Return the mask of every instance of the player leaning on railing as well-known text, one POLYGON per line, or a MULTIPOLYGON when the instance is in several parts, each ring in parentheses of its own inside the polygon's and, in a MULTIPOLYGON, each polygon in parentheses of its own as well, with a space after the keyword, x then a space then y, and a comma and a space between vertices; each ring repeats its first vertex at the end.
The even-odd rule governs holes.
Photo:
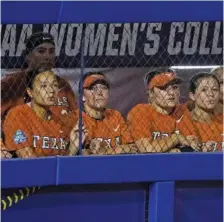
MULTIPOLYGON (((99 154, 99 155, 108 154, 135 153, 138 152, 136 147, 134 143, 124 119, 121 114, 117 111, 112 109, 107 109, 110 90, 110 83, 106 78, 103 73, 90 72, 83 76, 83 110, 82 114, 83 120, 83 126, 86 131, 85 140, 83 145, 84 151, 84 155, 99 154)), ((78 115, 79 110, 77 110, 75 115, 79 116, 78 115)))
POLYGON ((15 151, 19 158, 23 158, 38 157, 60 155, 73 155, 77 153, 78 147, 78 137, 76 136, 77 132, 72 129, 76 122, 75 116, 71 114, 66 114, 61 117, 60 121, 54 122, 54 115, 49 108, 54 105, 57 99, 57 95, 59 90, 57 76, 51 71, 46 71, 42 72, 37 70, 34 71, 29 71, 26 76, 27 82, 26 81, 27 89, 27 96, 26 100, 30 102, 28 103, 16 106, 9 111, 4 122, 3 128, 5 135, 5 143, 8 150, 15 151), (69 118, 69 123, 71 124, 63 124, 63 122, 68 122, 65 118, 69 118))
POLYGON ((218 79, 213 75, 209 73, 199 73, 191 79, 189 88, 190 94, 189 93, 190 98, 194 103, 194 107, 192 111, 186 111, 183 116, 182 120, 179 124, 180 130, 184 128, 183 134, 186 135, 190 134, 199 137, 201 147, 203 152, 212 151, 221 151, 224 145, 223 138, 223 118, 221 114, 216 114, 217 106, 219 102, 220 96, 220 84, 218 79))
POLYGON ((190 147, 196 150, 199 150, 197 137, 193 136, 184 136, 177 131, 176 126, 179 121, 181 121, 181 117, 184 112, 183 106, 179 104, 179 98, 180 94, 179 85, 181 83, 181 79, 177 78, 175 73, 171 70, 163 69, 165 70, 158 70, 150 72, 146 75, 145 81, 147 86, 149 90, 150 104, 139 104, 134 107, 129 113, 127 119, 130 127, 131 133, 134 139, 137 146, 142 153, 161 152, 168 152, 175 148, 180 148, 177 150, 183 151, 183 147, 188 147, 190 150, 190 147))
MULTIPOLYGON (((26 92, 26 75, 28 71, 42 68, 43 69, 52 69, 54 65, 56 56, 55 51, 55 43, 53 38, 51 34, 45 33, 35 33, 29 37, 26 43, 26 60, 27 68, 22 68, 21 71, 11 74, 7 75, 1 82, 1 118, 2 124, 7 113, 11 108, 16 106, 20 104, 24 104, 24 96, 26 92)), ((70 86, 67 81, 57 75, 56 78, 58 79, 59 91, 57 98, 56 103, 51 106, 51 111, 59 117, 64 114, 70 110, 74 110, 77 106, 75 96, 70 86)), ((1 150, 7 150, 2 142, 1 150)), ((4 154, 0 156, 5 157, 4 154)))

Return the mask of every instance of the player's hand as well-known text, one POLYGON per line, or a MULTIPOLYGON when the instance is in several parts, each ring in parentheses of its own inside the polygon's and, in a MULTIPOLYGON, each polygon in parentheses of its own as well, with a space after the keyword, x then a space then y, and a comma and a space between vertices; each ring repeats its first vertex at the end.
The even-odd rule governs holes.
POLYGON ((180 134, 175 134, 177 135, 178 143, 179 144, 183 146, 188 146, 192 147, 195 151, 199 152, 200 151, 199 142, 197 138, 198 137, 192 136, 188 136, 186 137, 180 134))
POLYGON ((12 158, 11 152, 10 154, 9 152, 5 150, 1 150, 1 159, 8 159, 12 158))
POLYGON ((90 142, 89 146, 91 146, 89 148, 93 154, 97 154, 102 148, 102 142, 96 139, 92 139, 90 142))
POLYGON ((104 154, 108 155, 112 155, 127 154, 137 154, 139 151, 135 144, 127 144, 123 145, 120 145, 114 148, 107 148, 106 153, 104 154))
MULTIPOLYGON (((77 124, 75 126, 72 130, 70 134, 70 148, 69 146, 70 155, 73 155, 77 153, 79 145, 79 124, 77 121, 77 124)), ((83 124, 82 129, 82 143, 83 145, 86 140, 88 136, 88 132, 85 126, 83 124)))
POLYGON ((8 158, 6 159, 11 158, 12 158, 11 152, 10 154, 7 150, 7 148, 4 144, 2 140, 2 138, 0 139, 1 153, 1 159, 3 159, 8 158))
POLYGON ((82 151, 82 155, 84 156, 88 156, 93 154, 92 153, 90 149, 83 149, 82 151))
POLYGON ((200 144, 200 142, 197 136, 191 135, 190 135, 186 137, 189 143, 190 147, 192 147, 195 151, 200 152, 201 150, 201 148, 199 144, 200 144))
POLYGON ((180 153, 182 151, 178 148, 174 148, 170 150, 169 153, 180 153))
POLYGON ((214 148, 214 146, 215 142, 213 141, 208 141, 205 143, 203 143, 202 148, 202 152, 211 152, 215 151, 214 148))

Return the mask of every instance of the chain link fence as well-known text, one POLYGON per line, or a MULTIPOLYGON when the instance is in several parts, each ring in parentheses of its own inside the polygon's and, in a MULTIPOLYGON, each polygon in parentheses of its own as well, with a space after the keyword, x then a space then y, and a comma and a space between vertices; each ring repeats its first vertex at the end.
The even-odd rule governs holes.
POLYGON ((223 65, 223 21, 211 22, 132 23, 70 24, 25 24, 21 25, 9 24, 1 26, 1 125, 2 131, 1 158, 19 157, 24 158, 58 155, 106 155, 148 153, 161 152, 165 153, 180 152, 200 152, 221 151, 223 147, 223 68, 211 69, 223 65))

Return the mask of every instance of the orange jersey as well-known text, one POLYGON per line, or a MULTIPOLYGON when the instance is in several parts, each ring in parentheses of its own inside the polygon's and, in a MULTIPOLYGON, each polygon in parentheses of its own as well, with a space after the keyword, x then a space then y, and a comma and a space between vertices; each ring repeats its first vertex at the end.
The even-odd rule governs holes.
MULTIPOLYGON (((17 150, 22 149, 28 147, 32 147, 34 151, 37 156, 45 156, 62 155, 66 155, 67 151, 67 147, 69 140, 69 134, 71 127, 69 130, 65 128, 61 124, 57 123, 53 120, 48 120, 44 121, 40 120, 36 113, 32 109, 29 104, 23 104, 11 109, 7 115, 4 124, 3 128, 5 135, 5 144, 9 150, 17 150)), ((72 122, 71 116, 69 116, 70 122, 72 122)), ((75 118, 73 122, 75 125, 75 118)))
POLYGON ((180 131, 180 133, 186 136, 189 135, 194 135, 198 137, 201 141, 203 143, 205 143, 209 141, 213 141, 214 143, 214 150, 218 150, 220 151, 224 148, 223 133, 224 135, 223 129, 223 125, 220 121, 220 117, 214 117, 214 120, 210 123, 205 123, 193 120, 192 119, 189 111, 187 111, 183 116, 177 127, 180 131))
POLYGON ((223 124, 223 114, 218 114, 216 115, 215 116, 215 121, 219 122, 219 123, 223 124))
MULTIPOLYGON (((26 91, 26 72, 24 71, 20 71, 20 72, 7 75, 4 79, 1 80, 1 116, 3 117, 9 110, 10 109, 18 105, 23 104, 24 104, 24 98, 26 91)), ((51 107, 51 112, 58 116, 64 115, 65 114, 69 111, 75 110, 77 107, 76 99, 71 87, 66 80, 58 76, 57 75, 60 90, 58 96, 57 103, 56 105, 51 107)))
MULTIPOLYGON (((176 131, 176 113, 173 115, 168 115, 157 112, 153 106, 148 104, 138 104, 130 111, 127 118, 131 133, 135 141, 136 141, 142 138, 157 139, 163 138, 167 136, 168 136, 176 131)), ((178 118, 180 115, 180 111, 177 116, 178 118)))
MULTIPOLYGON (((120 113, 118 111, 110 109, 106 109, 104 119, 100 120, 98 120, 94 119, 84 112, 83 111, 82 117, 83 115, 83 123, 87 129, 88 131, 88 138, 89 140, 96 139, 102 141, 104 146, 110 148, 114 148, 117 146, 125 144, 134 143, 124 119, 120 113)), ((78 115, 78 111, 76 111, 76 115, 78 115)))

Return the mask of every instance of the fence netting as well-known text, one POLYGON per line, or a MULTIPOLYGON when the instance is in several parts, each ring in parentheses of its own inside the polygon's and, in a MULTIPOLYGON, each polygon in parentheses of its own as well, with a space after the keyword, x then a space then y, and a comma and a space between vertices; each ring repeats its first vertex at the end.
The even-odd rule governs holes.
POLYGON ((1 158, 25 158, 58 155, 108 155, 149 153, 197 152, 205 152, 222 151, 223 146, 223 21, 210 22, 135 23, 65 24, 6 24, 1 27, 1 158))

